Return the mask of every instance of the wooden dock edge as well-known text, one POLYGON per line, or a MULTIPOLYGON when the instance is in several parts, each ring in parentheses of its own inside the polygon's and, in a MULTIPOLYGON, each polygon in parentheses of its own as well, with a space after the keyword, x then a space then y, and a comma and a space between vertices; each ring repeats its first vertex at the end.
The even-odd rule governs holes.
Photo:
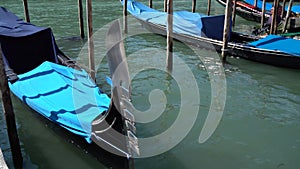
POLYGON ((8 167, 4 159, 4 158, 1 148, 0 151, 0 169, 8 169, 8 167))

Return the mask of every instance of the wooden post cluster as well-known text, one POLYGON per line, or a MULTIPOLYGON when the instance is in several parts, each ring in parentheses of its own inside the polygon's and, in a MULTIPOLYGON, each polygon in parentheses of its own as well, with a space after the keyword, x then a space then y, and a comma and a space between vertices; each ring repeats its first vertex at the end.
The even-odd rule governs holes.
POLYGON ((15 116, 13 111, 12 100, 11 102, 10 91, 8 86, 8 82, 5 71, 3 57, 2 59, 2 54, 1 43, 0 45, 0 84, 2 96, 2 104, 4 111, 3 110, 5 117, 7 128, 8 136, 12 154, 14 166, 17 169, 22 169, 23 161, 18 135, 16 127, 15 116))
MULTIPOLYGON (((82 0, 78 0, 78 11, 79 23, 80 33, 80 37, 83 39, 85 37, 84 30, 83 12, 82 0)), ((23 0, 23 5, 25 18, 26 22, 30 22, 30 17, 28 7, 28 0, 23 0)))

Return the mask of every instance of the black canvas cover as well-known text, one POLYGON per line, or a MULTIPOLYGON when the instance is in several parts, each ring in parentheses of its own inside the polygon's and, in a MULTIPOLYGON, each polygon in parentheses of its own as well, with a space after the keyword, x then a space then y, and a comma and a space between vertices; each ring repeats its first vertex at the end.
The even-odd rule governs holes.
POLYGON ((36 67, 45 61, 48 61, 56 63, 57 59, 56 54, 57 48, 51 28, 45 28, 39 27, 29 23, 25 22, 14 14, 6 9, 0 6, 0 40, 2 51, 6 61, 9 66, 15 73, 20 74, 24 73, 36 67))

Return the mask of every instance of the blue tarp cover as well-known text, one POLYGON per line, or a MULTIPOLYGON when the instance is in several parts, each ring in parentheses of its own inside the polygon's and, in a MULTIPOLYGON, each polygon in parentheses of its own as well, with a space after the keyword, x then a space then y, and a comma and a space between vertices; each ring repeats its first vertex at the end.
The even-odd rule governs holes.
POLYGON ((24 102, 36 111, 47 118, 70 131, 85 138, 90 144, 91 140, 91 124, 95 117, 108 110, 110 99, 106 94, 101 93, 100 89, 92 81, 84 70, 81 71, 46 61, 36 68, 26 73, 19 75, 19 80, 12 84, 9 84, 11 91, 24 102))
MULTIPOLYGON (((207 16, 202 14, 185 11, 178 11, 173 13, 173 32, 181 34, 185 34, 193 36, 197 36, 201 37, 206 36, 206 37, 218 40, 222 40, 223 35, 224 15, 212 16, 207 16)), ((137 17, 142 20, 156 24, 167 26, 167 13, 158 11, 147 6, 134 0, 127 0, 127 10, 133 15, 137 17)))
MULTIPOLYGON (((296 12, 294 13, 299 13, 300 11, 300 6, 298 5, 293 5, 291 11, 296 12)), ((266 4, 265 9, 269 11, 270 11, 273 5, 273 2, 266 2, 266 4)), ((262 7, 263 1, 261 0, 257 0, 257 7, 261 9, 262 9, 262 7)), ((247 2, 249 4, 254 5, 254 1, 256 0, 245 0, 245 2, 247 2)), ((285 8, 286 12, 288 8, 288 7, 287 5, 285 8)))
POLYGON ((289 54, 300 57, 300 51, 299 49, 300 45, 300 41, 298 40, 297 40, 276 35, 268 35, 266 37, 254 42, 248 44, 251 46, 263 49, 276 50, 289 54))

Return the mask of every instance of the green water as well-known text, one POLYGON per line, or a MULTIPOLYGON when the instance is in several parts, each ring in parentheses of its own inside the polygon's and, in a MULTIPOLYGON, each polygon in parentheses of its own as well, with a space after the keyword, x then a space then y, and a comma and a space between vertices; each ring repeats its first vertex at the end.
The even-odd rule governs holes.
MULTIPOLYGON (((153 97, 156 102, 166 102, 166 106, 162 114, 155 120, 148 123, 137 123, 137 137, 144 138, 157 135, 167 130, 173 126, 183 104, 194 103, 193 96, 199 94, 200 101, 191 107, 199 107, 194 125, 181 142, 170 150, 154 156, 135 159, 135 167, 141 169, 163 169, 167 168, 182 169, 204 168, 209 169, 298 169, 300 165, 299 159, 300 155, 300 87, 299 70, 285 69, 235 58, 228 58, 229 64, 224 65, 224 70, 226 77, 226 85, 219 89, 226 91, 225 106, 222 118, 215 132, 206 142, 199 144, 198 139, 211 105, 212 93, 212 83, 215 79, 210 77, 209 72, 218 66, 209 63, 209 57, 216 54, 202 49, 199 54, 205 59, 201 61, 198 57, 188 46, 178 42, 174 42, 174 52, 189 69, 195 78, 198 89, 187 91, 191 96, 182 101, 181 87, 189 86, 193 79, 186 79, 184 71, 171 76, 162 70, 156 70, 154 65, 160 65, 164 62, 165 56, 166 42, 165 38, 151 34, 142 34, 126 38, 125 45, 130 70, 139 72, 132 80, 132 99, 135 107, 141 111, 146 111, 152 106, 147 97, 154 89, 158 89, 165 94, 161 97, 153 97), (184 79, 184 81, 179 83, 172 76, 184 79), (207 64, 211 65, 205 68, 207 64)), ((67 139, 57 134, 57 128, 42 120, 31 110, 15 97, 12 97, 17 120, 17 124, 24 160, 24 168, 29 169, 76 169, 96 169, 106 168, 92 156, 74 145, 67 139)), ((79 36, 79 30, 77 14, 77 1, 73 0, 41 0, 37 1, 29 0, 29 9, 32 23, 41 26, 52 28, 58 44, 65 53, 76 59, 86 41, 71 37, 79 36)), ((122 17, 122 7, 118 1, 93 0, 93 23, 95 31, 114 20, 122 17)), ((0 109, 0 144, 9 167, 13 167, 2 109, 0 109)), ((106 92, 110 93, 110 88, 104 81, 104 76, 109 75, 105 59, 99 66, 97 74, 97 81, 100 87, 106 92)), ((22 0, 1 0, 0 4, 23 18, 22 0)), ((245 21, 237 16, 236 30, 246 32, 250 31, 254 23, 245 21)), ((190 10, 192 1, 174 1, 174 9, 183 9, 190 10)), ((212 6, 212 14, 221 14, 225 9, 213 1, 212 6)), ((197 1, 197 11, 206 12, 206 0, 197 1)), ((163 1, 153 1, 154 8, 163 9, 163 1)), ((185 129, 194 119, 178 125, 185 129)), ((165 145, 153 144, 150 148, 155 149, 165 145)), ((184 68, 181 64, 174 64, 179 71, 184 68)), ((195 109, 191 108, 185 112, 187 117, 195 109)), ((141 1, 147 4, 147 0, 141 1)))

